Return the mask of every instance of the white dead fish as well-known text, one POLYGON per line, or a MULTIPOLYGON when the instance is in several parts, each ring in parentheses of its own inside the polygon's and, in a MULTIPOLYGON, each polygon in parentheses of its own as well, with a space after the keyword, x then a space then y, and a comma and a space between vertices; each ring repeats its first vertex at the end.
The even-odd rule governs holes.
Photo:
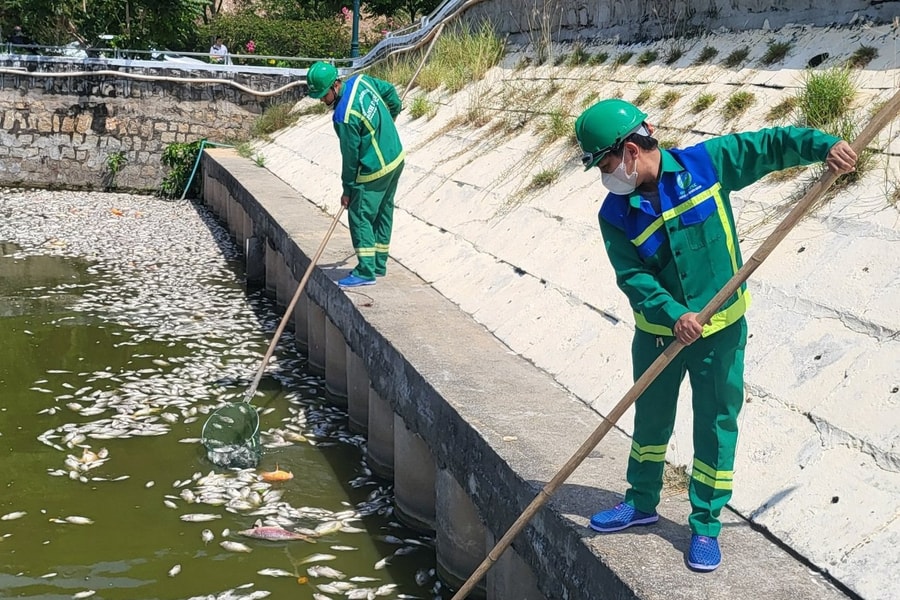
POLYGON ((73 600, 79 600, 90 597, 96 594, 96 590, 85 590, 77 593, 72 596, 73 600))
POLYGON ((180 520, 188 522, 206 522, 221 518, 221 515, 216 514, 202 513, 192 513, 190 514, 181 515, 180 520))
POLYGON ((225 549, 232 552, 239 552, 248 553, 252 551, 252 549, 243 543, 226 540, 221 542, 220 541, 220 546, 225 549))
POLYGON ((302 560, 301 560, 299 564, 304 564, 316 562, 321 562, 333 560, 337 558, 336 556, 328 554, 317 553, 309 556, 302 560))
POLYGON ((94 521, 86 517, 78 516, 65 516, 65 521, 72 524, 81 525, 89 525, 94 523, 94 521))
POLYGON ((201 533, 201 538, 204 543, 207 544, 214 539, 214 535, 212 531, 208 529, 204 529, 201 533))
POLYGON ((374 564, 374 568, 375 570, 379 570, 385 568, 389 563, 389 558, 391 557, 386 557, 382 559, 381 559, 374 564))
POLYGON ((56 576, 59 574, 56 572, 51 572, 40 576, 40 578, 46 578, 48 579, 56 576))
POLYGON ((338 551, 351 551, 358 550, 358 548, 356 547, 341 545, 336 545, 329 547, 333 550, 338 551))
POLYGON ((349 581, 360 583, 364 583, 378 581, 381 579, 365 576, 354 576, 349 579, 349 581))
POLYGON ((295 577, 295 574, 282 569, 272 568, 268 568, 257 571, 258 574, 266 576, 277 577, 295 577))
POLYGON ((336 580, 341 580, 346 578, 346 575, 342 572, 329 566, 321 565, 313 565, 307 569, 307 573, 312 577, 320 578, 321 577, 336 580))
POLYGON ((337 532, 342 530, 343 524, 339 521, 330 521, 321 524, 315 527, 314 531, 318 536, 322 536, 337 532))
POLYGON ((9 513, 3 515, 0 519, 6 521, 18 519, 26 515, 28 513, 24 511, 18 511, 9 513))
POLYGON ((178 575, 181 571, 181 565, 179 564, 175 564, 168 572, 168 576, 170 577, 174 577, 178 575))

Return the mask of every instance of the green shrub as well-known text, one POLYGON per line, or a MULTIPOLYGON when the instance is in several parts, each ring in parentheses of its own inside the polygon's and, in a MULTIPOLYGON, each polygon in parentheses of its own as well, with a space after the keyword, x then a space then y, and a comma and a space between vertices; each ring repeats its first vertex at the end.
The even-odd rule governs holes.
POLYGON ((773 123, 787 119, 798 105, 798 96, 791 96, 786 98, 771 108, 767 113, 766 120, 773 123))
POLYGON ((695 60, 693 64, 696 65, 701 65, 706 63, 713 59, 718 53, 718 51, 715 47, 709 46, 705 46, 695 60))
POLYGON ((681 93, 671 90, 664 93, 657 103, 657 107, 664 110, 671 106, 680 99, 681 93))
POLYGON ((602 65, 608 60, 609 56, 607 52, 600 52, 591 56, 588 62, 589 65, 594 66, 602 65))
POLYGON ((636 61, 636 65, 641 66, 646 66, 652 63, 657 59, 658 55, 657 51, 651 50, 647 50, 639 55, 636 61))
POLYGON ((574 67, 586 64, 592 57, 587 53, 582 44, 576 43, 573 48, 572 52, 567 59, 568 66, 574 67))
POLYGON ((633 102, 634 105, 639 107, 647 103, 651 96, 653 92, 652 88, 648 87, 642 88, 633 102))
POLYGON ((744 62, 749 54, 750 49, 745 46, 732 51, 723 61, 724 66, 731 68, 737 67, 739 65, 744 62))
POLYGON ((552 142, 559 138, 574 134, 573 120, 568 114, 561 109, 556 109, 549 113, 543 128, 544 132, 544 142, 552 142))
POLYGON ((632 52, 624 52, 618 55, 617 55, 613 62, 613 68, 627 64, 635 54, 632 52))
POLYGON ((761 58, 761 63, 765 65, 771 65, 781 61, 788 53, 792 45, 790 42, 776 42, 774 41, 769 43, 766 51, 761 58))
MULTIPOLYGON (((249 13, 237 14, 220 14, 206 24, 199 27, 201 38, 212 39, 216 36, 222 36, 232 54, 247 54, 247 43, 252 40, 255 45, 253 54, 266 55, 333 58, 347 56, 350 42, 346 29, 335 19, 302 21, 276 20, 249 13)), ((241 64, 263 64, 263 60, 235 58, 233 62, 241 64)), ((297 68, 308 66, 295 61, 291 66, 297 68)), ((199 50, 206 51, 208 46, 199 50)))
MULTIPOLYGON (((163 197, 168 198, 180 197, 188 183, 203 140, 199 140, 191 143, 172 143, 167 145, 163 151, 161 161, 169 170, 163 179, 158 194, 163 197)), ((194 198, 199 195, 200 185, 200 178, 195 177, 191 183, 187 196, 194 198)))
POLYGON ((873 60, 878 56, 878 50, 874 47, 867 46, 863 45, 855 51, 849 58, 846 65, 851 68, 864 68, 873 60))
POLYGON ((255 120, 251 129, 251 134, 255 137, 263 137, 267 136, 296 122, 298 115, 291 113, 292 104, 284 103, 271 105, 264 109, 263 113, 255 120))
POLYGON ((723 118, 727 121, 733 120, 746 112, 755 101, 755 94, 745 91, 739 91, 732 94, 726 102, 722 110, 723 118))
POLYGON ((856 93, 856 86, 854 78, 848 68, 837 67, 824 71, 808 71, 805 76, 804 88, 800 93, 798 100, 798 108, 801 115, 802 123, 810 127, 823 128, 847 115, 856 93))
MULTIPOLYGON (((444 85, 450 93, 459 91, 468 84, 482 79, 489 69, 495 66, 503 56, 504 48, 504 40, 497 35, 488 22, 476 27, 469 25, 457 25, 445 31, 436 43, 431 56, 420 72, 417 82, 424 90, 429 91, 444 85)), ((413 64, 418 64, 417 57, 413 57, 413 64)))
POLYGON ((716 95, 711 93, 702 93, 694 102, 691 107, 692 113, 697 114, 706 110, 713 104, 716 99, 716 95))
POLYGON ((671 65, 680 59, 683 54, 683 49, 677 46, 673 46, 669 51, 666 57, 665 62, 666 65, 671 65))
POLYGON ((418 119, 424 116, 428 116, 429 120, 436 112, 436 107, 434 103, 429 100, 425 95, 418 95, 413 100, 410 106, 409 112, 412 119, 418 119))
POLYGON ((530 183, 529 188, 533 190, 549 186, 559 178, 561 172, 557 169, 547 169, 535 174, 530 183))

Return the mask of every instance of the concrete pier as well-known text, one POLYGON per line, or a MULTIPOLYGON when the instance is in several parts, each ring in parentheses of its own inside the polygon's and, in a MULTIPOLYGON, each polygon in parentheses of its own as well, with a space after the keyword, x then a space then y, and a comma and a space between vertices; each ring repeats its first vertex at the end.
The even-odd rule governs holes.
POLYGON ((308 358, 308 362, 311 372, 320 375, 324 375, 326 363, 326 327, 325 323, 327 319, 324 311, 321 306, 314 302, 309 302, 307 312, 308 358))
POLYGON ((382 398, 374 389, 369 388, 367 464, 374 473, 389 480, 393 481, 394 471, 394 413, 391 405, 382 398))
POLYGON ((413 528, 421 531, 434 532, 436 523, 435 490, 435 480, 436 466, 430 450, 422 438, 409 430, 400 416, 394 415, 394 455, 395 467, 394 472, 395 514, 400 521, 413 528))
MULTIPOLYGON (((486 544, 487 532, 476 509, 467 493, 447 469, 439 469, 435 479, 436 503, 436 543, 438 574, 454 589, 458 589, 484 560, 487 552, 486 544)), ((483 599, 487 597, 486 581, 482 579, 469 597, 483 599)))
POLYGON ((370 381, 364 361, 347 345, 346 352, 348 412, 349 428, 355 433, 367 433, 368 427, 369 393, 370 381))
POLYGON ((346 360, 347 354, 347 346, 342 333, 329 318, 325 318, 325 336, 326 340, 325 353, 325 386, 327 391, 331 396, 336 405, 346 408, 347 404, 348 389, 347 366, 346 360))

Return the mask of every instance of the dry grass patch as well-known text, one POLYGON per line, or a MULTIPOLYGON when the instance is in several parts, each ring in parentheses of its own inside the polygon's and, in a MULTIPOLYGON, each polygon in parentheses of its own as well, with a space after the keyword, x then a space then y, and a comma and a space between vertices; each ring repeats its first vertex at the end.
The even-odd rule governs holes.
POLYGON ((729 97, 722 109, 722 116, 726 121, 730 121, 739 117, 745 113, 756 101, 755 95, 751 92, 745 91, 737 91, 729 97))
POLYGON ((722 64, 726 67, 731 68, 735 68, 744 62, 747 58, 750 51, 749 47, 745 46, 732 51, 725 59, 722 64))
POLYGON ((701 93, 693 103, 691 107, 692 114, 698 114, 708 109, 716 100, 716 95, 711 93, 701 93))
POLYGON ((661 96, 657 102, 657 107, 663 110, 667 109, 676 103, 681 97, 681 93, 673 90, 671 90, 666 92, 661 96))
POLYGON ((787 120, 797 107, 799 100, 797 96, 791 96, 784 99, 769 110, 766 115, 766 120, 771 123, 774 123, 787 120))

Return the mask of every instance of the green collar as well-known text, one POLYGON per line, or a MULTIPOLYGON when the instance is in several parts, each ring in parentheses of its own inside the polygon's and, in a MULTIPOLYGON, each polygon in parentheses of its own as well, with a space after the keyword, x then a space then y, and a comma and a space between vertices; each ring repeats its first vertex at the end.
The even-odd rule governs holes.
MULTIPOLYGON (((684 167, 675 159, 670 152, 664 149, 660 149, 661 157, 661 163, 660 174, 668 172, 684 171, 684 167)), ((640 193, 636 190, 629 195, 629 204, 634 208, 640 208, 642 200, 640 193)))

